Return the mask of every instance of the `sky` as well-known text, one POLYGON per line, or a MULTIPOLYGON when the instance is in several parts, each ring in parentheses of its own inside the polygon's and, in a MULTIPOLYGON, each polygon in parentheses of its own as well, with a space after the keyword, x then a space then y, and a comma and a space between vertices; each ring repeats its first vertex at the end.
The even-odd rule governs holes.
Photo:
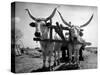
MULTIPOLYGON (((45 18, 49 16, 52 12, 54 9, 54 8, 58 6, 57 4, 51 4, 35 3, 30 3, 18 2, 16 3, 15 12, 15 27, 20 30, 23 34, 23 35, 20 40, 22 40, 22 41, 24 45, 24 47, 27 47, 34 48, 40 45, 38 44, 40 43, 36 43, 36 41, 33 41, 34 36, 35 28, 29 26, 30 23, 34 21, 29 17, 29 16, 27 12, 26 13, 25 9, 29 9, 32 15, 37 18, 45 18)), ((83 24, 88 21, 92 14, 94 14, 94 16, 92 20, 89 24, 89 25, 83 28, 84 29, 83 34, 84 32, 83 39, 85 39, 85 41, 90 42, 93 44, 90 46, 97 46, 98 44, 98 18, 97 7, 91 6, 85 6, 69 5, 59 5, 60 7, 58 9, 61 13, 63 17, 67 22, 71 21, 72 24, 75 25, 79 26, 83 24)), ((53 18, 53 23, 54 25, 56 21, 57 21, 65 26, 61 20, 59 15, 56 11, 56 13, 53 18)))

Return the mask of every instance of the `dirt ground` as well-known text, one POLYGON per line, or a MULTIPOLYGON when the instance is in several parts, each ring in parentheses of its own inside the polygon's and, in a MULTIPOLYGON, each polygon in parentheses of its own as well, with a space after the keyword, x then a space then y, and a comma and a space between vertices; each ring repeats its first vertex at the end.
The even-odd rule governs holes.
MULTIPOLYGON (((16 72, 19 73, 25 73, 30 72, 34 70, 36 70, 42 67, 42 58, 37 57, 37 58, 24 54, 22 56, 18 56, 15 58, 16 62, 15 64, 16 64, 15 68, 16 66, 16 72)), ((84 59, 84 61, 81 61, 80 65, 80 69, 93 69, 97 68, 97 54, 93 52, 87 51, 85 51, 87 50, 83 51, 84 59)))
POLYGON ((93 53, 95 52, 83 51, 84 57, 84 61, 81 61, 80 68, 81 69, 93 69, 97 68, 97 54, 93 53))

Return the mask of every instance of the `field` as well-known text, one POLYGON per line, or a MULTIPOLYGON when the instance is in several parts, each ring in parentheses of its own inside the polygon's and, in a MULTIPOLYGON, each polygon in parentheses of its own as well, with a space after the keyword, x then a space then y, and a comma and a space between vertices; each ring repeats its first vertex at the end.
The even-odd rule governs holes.
MULTIPOLYGON (((23 54, 20 56, 16 56, 15 60, 16 60, 15 66, 16 68, 16 72, 19 73, 23 73, 32 72, 36 71, 36 70, 41 68, 42 66, 42 58, 41 53, 36 55, 36 53, 33 53, 31 52, 27 54, 23 54)), ((84 59, 84 61, 81 61, 80 64, 80 68, 78 69, 96 69, 97 67, 97 49, 91 48, 85 48, 87 49, 83 51, 84 59)), ((68 70, 66 68, 62 66, 60 69, 61 70, 68 70)), ((47 66, 49 65, 47 64, 46 64, 47 66)), ((52 60, 54 59, 53 57, 52 60)))

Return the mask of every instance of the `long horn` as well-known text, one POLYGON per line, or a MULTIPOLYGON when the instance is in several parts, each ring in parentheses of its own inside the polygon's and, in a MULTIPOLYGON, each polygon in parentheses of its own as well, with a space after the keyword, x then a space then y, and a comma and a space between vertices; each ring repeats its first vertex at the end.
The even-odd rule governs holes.
POLYGON ((82 27, 87 26, 91 21, 93 17, 93 13, 92 16, 90 18, 85 24, 79 26, 82 27))
POLYGON ((50 20, 55 14, 55 13, 57 9, 58 8, 55 8, 50 16, 46 18, 46 21, 50 20))
POLYGON ((32 16, 29 10, 27 9, 25 9, 28 13, 30 17, 31 18, 36 21, 36 18, 32 16))
POLYGON ((60 17, 64 24, 70 27, 72 26, 66 22, 59 11, 57 9, 58 14, 59 12, 60 17))

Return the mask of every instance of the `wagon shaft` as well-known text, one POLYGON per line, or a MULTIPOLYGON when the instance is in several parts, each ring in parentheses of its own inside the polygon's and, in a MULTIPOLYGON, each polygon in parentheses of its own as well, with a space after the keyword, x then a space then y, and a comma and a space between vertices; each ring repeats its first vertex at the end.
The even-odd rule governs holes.
MULTIPOLYGON (((60 40, 48 39, 43 39, 43 40, 39 38, 33 38, 34 41, 41 41, 48 42, 52 42, 65 43, 70 43, 70 41, 68 40, 60 40)), ((78 42, 75 44, 82 44, 84 43, 78 42)), ((85 42, 86 45, 89 43, 85 42)))
POLYGON ((45 39, 41 40, 40 38, 33 38, 34 41, 38 41, 51 42, 55 42, 62 43, 66 43, 64 42, 68 43, 70 41, 65 40, 67 41, 63 40, 59 40, 49 39, 45 39))

